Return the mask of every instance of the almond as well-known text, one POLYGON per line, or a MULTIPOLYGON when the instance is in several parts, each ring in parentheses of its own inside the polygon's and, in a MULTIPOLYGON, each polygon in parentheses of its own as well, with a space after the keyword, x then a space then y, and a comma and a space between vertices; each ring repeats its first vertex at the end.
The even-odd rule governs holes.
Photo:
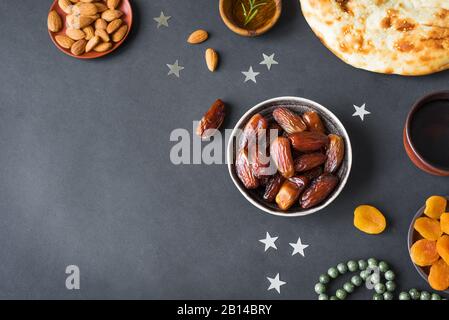
POLYGON ((100 37, 96 35, 96 36, 93 37, 87 42, 85 52, 87 53, 91 51, 94 48, 100 43, 100 37))
POLYGON ((102 18, 108 22, 110 22, 121 17, 124 14, 119 10, 108 9, 102 13, 101 18, 102 18))
POLYGON ((107 33, 110 34, 114 33, 122 24, 124 22, 120 19, 116 19, 109 23, 106 29, 107 33))
POLYGON ((126 34, 128 30, 128 26, 125 24, 126 25, 122 25, 112 36, 112 39, 114 42, 118 42, 122 40, 126 34))
POLYGON ((95 34, 95 31, 93 27, 92 26, 88 26, 88 27, 83 28, 83 32, 85 33, 85 39, 88 40, 89 40, 93 38, 95 34))
POLYGON ((85 16, 72 14, 66 16, 66 23, 69 28, 76 29, 81 29, 88 26, 93 22, 96 20, 96 16, 85 16))
POLYGON ((107 7, 111 9, 116 9, 118 6, 120 2, 120 0, 107 0, 107 7))
POLYGON ((102 2, 97 2, 95 3, 94 3, 97 8, 97 12, 100 13, 104 12, 104 11, 108 10, 108 9, 107 5, 102 2))
POLYGON ((62 25, 62 20, 61 18, 55 10, 53 10, 49 12, 47 21, 48 27, 48 29, 52 32, 58 32, 62 29, 63 23, 62 25))
POLYGON ((56 42, 62 47, 66 49, 70 49, 73 44, 75 41, 68 37, 69 36, 61 35, 56 35, 55 38, 56 42))
POLYGON ((218 56, 217 52, 213 49, 212 48, 208 48, 205 53, 205 58, 208 69, 212 72, 213 72, 216 70, 218 63, 218 56))
POLYGON ((99 52, 104 52, 110 50, 112 48, 112 44, 109 42, 105 42, 103 43, 102 43, 98 45, 94 48, 94 51, 99 52))
POLYGON ((203 42, 207 40, 208 38, 208 32, 204 30, 199 29, 190 34, 190 35, 187 40, 188 43, 193 44, 198 44, 203 42))
POLYGON ((70 0, 58 0, 58 4, 61 9, 67 14, 71 14, 72 12, 72 8, 73 6, 70 0))
POLYGON ((110 38, 106 31, 102 29, 99 29, 95 30, 95 35, 100 37, 103 42, 109 42, 110 40, 110 38))
POLYGON ((87 42, 86 40, 82 39, 77 41, 72 45, 71 49, 71 53, 77 56, 82 55, 85 51, 86 46, 87 42))
POLYGON ((73 7, 72 12, 78 15, 91 16, 96 14, 97 12, 97 8, 95 4, 91 3, 78 3, 73 7))
POLYGON ((86 35, 85 34, 82 30, 76 29, 67 28, 65 32, 68 37, 76 41, 80 40, 85 38, 86 35))
POLYGON ((100 18, 95 21, 95 29, 101 29, 105 30, 106 29, 108 24, 104 19, 100 18))

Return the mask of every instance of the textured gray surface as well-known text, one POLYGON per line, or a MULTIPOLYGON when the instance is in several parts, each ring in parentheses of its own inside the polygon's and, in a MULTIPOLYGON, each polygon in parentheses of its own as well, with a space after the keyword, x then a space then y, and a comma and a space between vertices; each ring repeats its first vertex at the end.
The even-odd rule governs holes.
MULTIPOLYGON (((426 197, 434 193, 449 194, 447 178, 432 177, 417 170, 406 157, 402 144, 402 126, 410 106, 418 97, 432 90, 448 88, 449 72, 419 78, 410 78, 373 74, 346 66, 324 48, 305 23, 296 0, 284 1, 284 10, 278 25, 269 33, 257 39, 241 38, 228 30, 219 19, 217 0, 133 0, 136 18, 132 34, 122 47, 109 57, 94 61, 80 61, 62 54, 52 45, 46 30, 46 16, 51 1, 0 0, 1 27, 0 118, 0 298, 315 298, 313 287, 319 273, 342 260, 375 256, 390 262, 398 274, 399 287, 428 288, 409 261, 406 239, 409 222, 426 197), (173 128, 191 128, 191 120, 197 119, 218 96, 228 102, 230 111, 225 124, 229 129, 248 108, 265 99, 284 95, 304 96, 329 107, 345 124, 351 136, 354 150, 354 166, 348 185, 339 198, 322 212, 303 218, 285 219, 264 214, 249 204, 232 184, 225 165, 173 166, 169 160, 169 135, 173 128), (353 208, 360 203, 370 203, 379 207, 388 217, 389 227, 383 235, 373 237, 362 234, 352 226, 353 208), (81 291, 65 290, 65 266, 75 264, 81 268, 81 291), (216 48, 222 57, 219 71, 213 74, 204 67, 203 52, 207 45, 216 48), (199 27, 209 30, 212 38, 204 45, 188 46, 185 42, 187 33, 199 27), (264 237, 266 231, 279 236, 277 251, 263 252, 263 245, 257 241, 264 237), (279 294, 268 289, 267 276, 273 277, 278 271, 287 283, 279 294), (299 234, 308 247, 305 258, 291 255, 290 242, 295 242, 299 234), (364 122, 352 117, 352 104, 363 104, 373 113, 364 122), (269 72, 259 64, 262 53, 273 53, 280 63, 269 72), (242 72, 251 65, 261 73, 256 84, 243 82, 242 72), (167 64, 177 60, 185 67, 179 79, 167 76, 167 64), (155 18, 162 10, 172 17, 169 28, 156 29, 155 18)), ((354 298, 367 298, 369 293, 360 291, 354 298)))

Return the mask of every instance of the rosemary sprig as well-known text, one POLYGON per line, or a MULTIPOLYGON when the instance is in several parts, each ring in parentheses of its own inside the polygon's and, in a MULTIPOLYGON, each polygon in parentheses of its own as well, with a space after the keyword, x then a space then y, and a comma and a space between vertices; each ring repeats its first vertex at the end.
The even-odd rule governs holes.
POLYGON ((258 8, 264 5, 266 5, 266 2, 257 3, 256 5, 257 0, 248 0, 249 6, 248 11, 246 8, 242 0, 241 5, 243 10, 243 14, 245 18, 244 23, 245 26, 250 23, 257 14, 258 12, 258 8))

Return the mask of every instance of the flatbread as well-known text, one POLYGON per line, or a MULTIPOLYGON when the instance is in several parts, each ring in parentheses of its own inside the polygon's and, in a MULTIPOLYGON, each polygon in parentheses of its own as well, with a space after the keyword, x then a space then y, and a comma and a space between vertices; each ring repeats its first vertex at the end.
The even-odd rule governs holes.
POLYGON ((300 0, 303 13, 309 25, 325 46, 341 59, 352 66, 380 73, 416 76, 428 74, 444 70, 449 68, 449 0, 300 0))

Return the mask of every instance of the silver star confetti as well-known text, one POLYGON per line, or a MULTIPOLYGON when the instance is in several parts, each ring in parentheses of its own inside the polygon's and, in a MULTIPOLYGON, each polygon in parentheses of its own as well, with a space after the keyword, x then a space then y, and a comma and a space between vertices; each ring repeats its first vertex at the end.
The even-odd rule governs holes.
POLYGON ((178 62, 178 60, 176 60, 174 64, 167 64, 167 66, 169 69, 168 76, 173 74, 174 75, 179 78, 180 76, 180 71, 184 69, 184 67, 180 66, 178 62))
POLYGON ((268 69, 269 70, 270 70, 272 65, 276 65, 279 63, 273 59, 275 55, 274 53, 269 56, 264 53, 263 54, 263 61, 260 62, 261 65, 266 65, 268 69))
POLYGON ((302 244, 300 237, 298 237, 298 239, 296 243, 289 243, 293 248, 292 256, 298 253, 302 255, 304 258, 304 249, 305 249, 310 246, 308 245, 302 244))
POLYGON ((157 27, 158 29, 162 26, 168 27, 168 20, 172 17, 170 16, 165 16, 162 10, 159 17, 152 18, 157 22, 157 27))
POLYGON ((281 286, 286 284, 286 282, 280 280, 280 276, 279 273, 273 278, 267 277, 268 281, 269 279, 270 285, 268 289, 267 289, 268 291, 274 289, 280 294, 280 288, 281 286))
POLYGON ((270 248, 278 249, 276 248, 275 241, 279 238, 277 237, 271 237, 269 233, 267 231, 266 234, 266 238, 258 241, 264 244, 265 244, 265 252, 270 248))
POLYGON ((354 117, 358 115, 363 122, 364 120, 365 115, 368 115, 372 113, 366 110, 366 105, 365 103, 360 107, 353 105, 356 111, 355 112, 352 116, 354 117))
POLYGON ((254 72, 252 67, 251 65, 248 71, 242 71, 242 74, 245 75, 245 79, 244 82, 246 82, 250 80, 254 82, 254 83, 258 83, 256 81, 256 76, 260 74, 259 72, 254 72))

